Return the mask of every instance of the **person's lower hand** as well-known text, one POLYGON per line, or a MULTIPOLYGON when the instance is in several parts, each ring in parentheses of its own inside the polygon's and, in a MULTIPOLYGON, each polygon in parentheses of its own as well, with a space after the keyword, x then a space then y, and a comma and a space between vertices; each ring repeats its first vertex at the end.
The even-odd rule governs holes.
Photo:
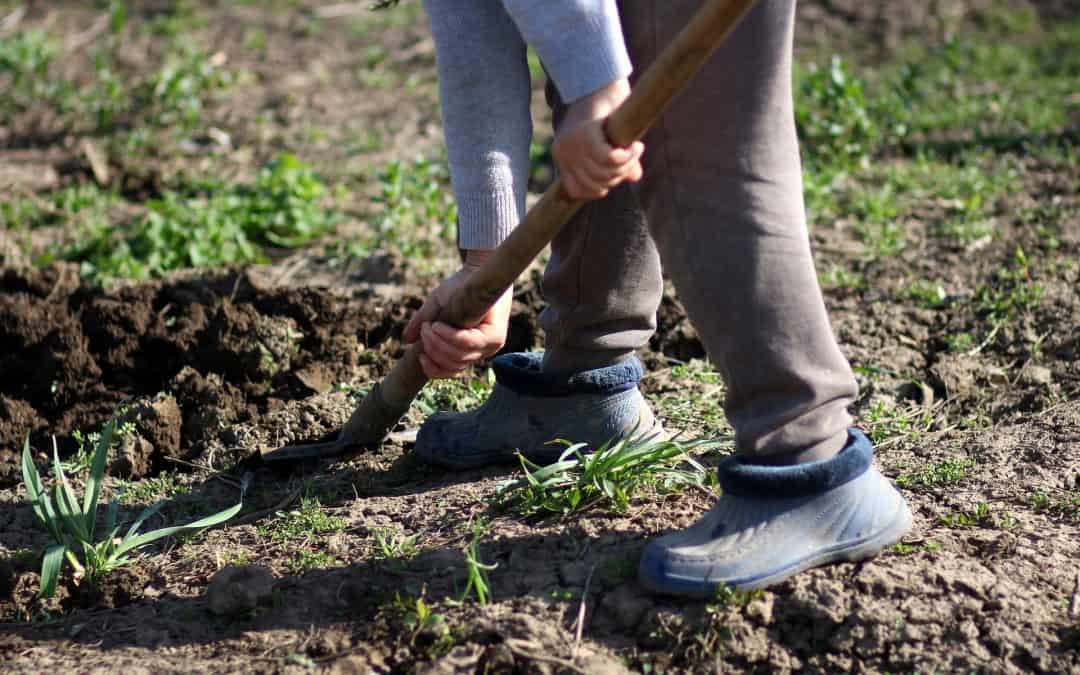
POLYGON ((636 182, 643 176, 640 160, 645 146, 639 141, 626 148, 616 148, 609 144, 604 131, 604 121, 630 94, 629 80, 621 79, 589 95, 575 101, 568 106, 566 116, 557 132, 552 148, 553 157, 568 195, 574 199, 586 200, 604 197, 615 186, 625 181, 636 182))
POLYGON ((407 325, 403 336, 406 343, 422 342, 423 350, 420 359, 424 373, 431 379, 452 378, 483 358, 494 355, 505 344, 512 303, 512 289, 508 290, 484 316, 479 324, 470 328, 460 328, 434 320, 440 309, 449 303, 453 294, 483 262, 490 255, 491 251, 469 251, 461 269, 446 279, 428 295, 423 304, 407 325))

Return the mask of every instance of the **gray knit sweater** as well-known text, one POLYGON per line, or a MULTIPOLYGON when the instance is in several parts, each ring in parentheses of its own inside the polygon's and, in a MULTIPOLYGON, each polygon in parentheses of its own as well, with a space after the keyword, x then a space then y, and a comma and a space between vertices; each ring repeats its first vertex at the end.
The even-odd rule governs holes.
POLYGON ((490 249, 498 245, 523 217, 530 164, 529 148, 532 132, 530 109, 530 77, 526 56, 526 44, 533 46, 564 100, 571 102, 629 74, 631 66, 623 39, 615 0, 425 0, 435 41, 443 118, 453 186, 459 209, 459 245, 465 249, 490 249))

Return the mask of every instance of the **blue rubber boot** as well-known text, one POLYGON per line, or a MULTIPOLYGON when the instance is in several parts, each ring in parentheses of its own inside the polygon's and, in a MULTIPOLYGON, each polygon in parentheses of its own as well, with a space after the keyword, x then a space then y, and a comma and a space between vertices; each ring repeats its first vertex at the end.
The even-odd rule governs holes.
POLYGON ((715 506, 698 522, 684 530, 665 535, 649 543, 641 558, 638 577, 643 586, 657 593, 694 597, 712 597, 721 584, 746 590, 773 585, 806 569, 841 560, 856 560, 870 557, 900 540, 912 527, 912 515, 903 497, 872 465, 873 445, 861 431, 851 429, 846 447, 832 459, 792 466, 769 466, 749 464, 736 457, 726 458, 718 469, 723 493, 715 506))
POLYGON ((587 444, 594 450, 610 440, 661 433, 655 417, 638 389, 643 373, 641 362, 635 357, 612 366, 586 371, 567 377, 554 377, 541 371, 542 353, 512 353, 497 357, 493 362, 496 383, 490 398, 478 409, 464 413, 436 413, 428 418, 419 431, 413 452, 419 458, 429 463, 452 469, 465 469, 503 463, 516 463, 519 450, 529 460, 541 465, 554 462, 566 448, 558 439, 587 444))

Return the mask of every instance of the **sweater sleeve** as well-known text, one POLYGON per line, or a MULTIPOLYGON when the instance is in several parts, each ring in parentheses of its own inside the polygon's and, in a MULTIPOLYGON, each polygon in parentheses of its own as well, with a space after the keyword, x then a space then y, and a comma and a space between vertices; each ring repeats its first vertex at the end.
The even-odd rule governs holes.
POLYGON ((499 3, 492 0, 464 3, 459 0, 425 0, 435 42, 442 114, 453 188, 458 206, 458 245, 464 249, 491 249, 507 237, 523 216, 530 164, 529 148, 532 132, 530 109, 531 90, 525 43, 514 22, 499 3))
POLYGON ((532 45, 558 89, 563 101, 572 102, 614 81, 628 76, 631 71, 631 64, 624 41, 616 0, 501 0, 528 44, 532 45))
POLYGON ((526 55, 526 41, 534 47, 565 102, 571 102, 631 73, 615 0, 425 0, 435 42, 443 120, 453 188, 458 206, 458 244, 463 249, 491 249, 503 241, 524 215, 529 166, 529 144, 532 135, 530 79, 526 55))

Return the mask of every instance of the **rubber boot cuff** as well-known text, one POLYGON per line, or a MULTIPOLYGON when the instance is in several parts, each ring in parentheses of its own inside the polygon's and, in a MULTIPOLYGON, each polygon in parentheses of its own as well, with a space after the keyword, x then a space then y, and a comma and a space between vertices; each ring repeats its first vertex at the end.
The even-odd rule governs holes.
POLYGON ((865 473, 871 466, 873 451, 872 443, 860 430, 852 428, 849 432, 847 444, 836 456, 829 459, 792 466, 773 466, 748 463, 744 458, 728 457, 718 467, 719 480, 725 494, 749 497, 801 497, 817 495, 850 482, 865 473))
POLYGON ((540 367, 544 356, 541 352, 506 353, 493 360, 492 367, 498 383, 520 395, 539 397, 559 397, 577 394, 615 394, 635 389, 644 375, 643 365, 636 356, 610 366, 584 371, 567 377, 544 373, 540 367))

